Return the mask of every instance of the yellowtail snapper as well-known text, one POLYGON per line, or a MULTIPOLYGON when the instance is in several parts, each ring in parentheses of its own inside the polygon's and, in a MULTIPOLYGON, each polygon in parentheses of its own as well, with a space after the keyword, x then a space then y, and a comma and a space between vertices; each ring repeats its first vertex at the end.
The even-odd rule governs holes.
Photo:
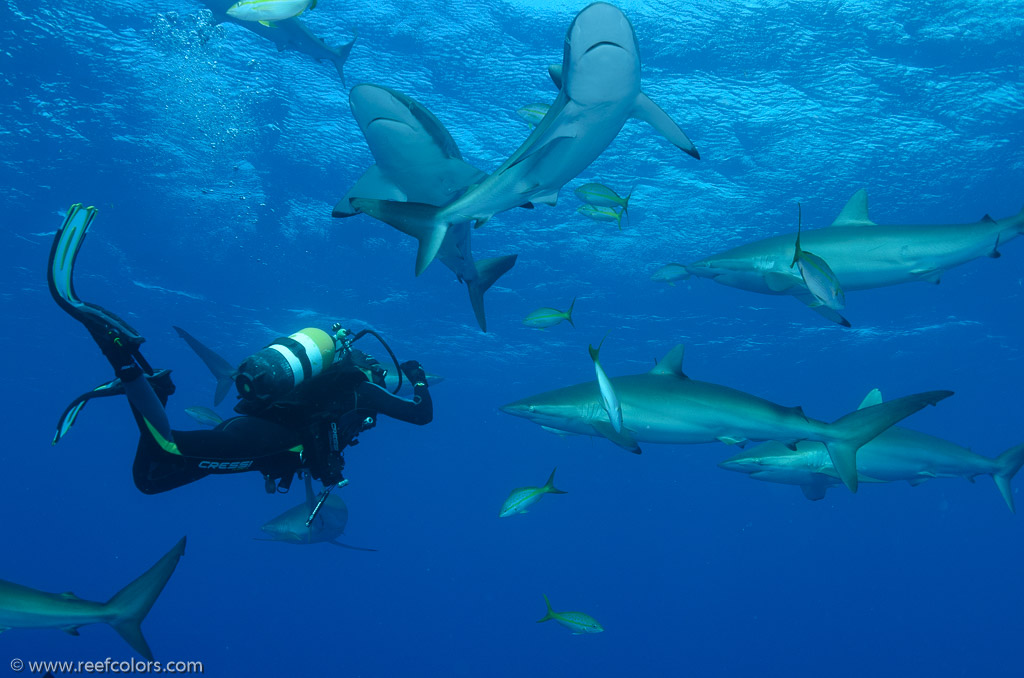
POLYGON ((613 222, 617 224, 618 229, 621 230, 621 220, 624 210, 617 211, 613 208, 609 207, 589 205, 582 205, 577 210, 577 212, 597 221, 613 222))
POLYGON ((545 485, 541 487, 523 487, 514 489, 503 504, 498 516, 502 518, 522 513, 528 513, 527 508, 537 502, 546 494, 564 494, 568 493, 554 487, 554 479, 556 468, 551 473, 545 485))
POLYGON ((800 243, 800 239, 802 224, 802 209, 798 202, 798 232, 795 247, 795 253, 790 267, 797 266, 808 290, 817 301, 819 305, 835 310, 843 309, 845 305, 845 295, 837 277, 825 260, 809 252, 802 250, 800 243))
POLYGON ((685 280, 691 276, 685 265, 677 263, 670 263, 660 267, 652 274, 651 279, 656 282, 664 282, 673 287, 676 280, 685 280))
POLYGON ((578 187, 574 191, 575 195, 583 202, 596 207, 621 208, 619 214, 625 214, 628 223, 628 206, 633 190, 624 198, 620 197, 612 188, 599 183, 588 183, 578 187))
POLYGON ((185 409, 186 413, 199 423, 213 427, 215 427, 223 422, 223 418, 216 412, 209 408, 202 406, 193 406, 185 409))
POLYGON ((621 405, 609 379, 599 362, 599 353, 604 341, 604 337, 596 349, 591 344, 587 348, 593 361, 603 406, 608 415, 612 427, 616 434, 622 431, 622 414, 621 405))
POLYGON ((542 623, 550 620, 554 620, 561 625, 571 630, 574 635, 596 634, 604 631, 603 627, 591 616, 581 612, 554 612, 546 595, 544 597, 547 607, 547 614, 535 623, 542 623))
POLYGON ((522 119, 532 126, 537 126, 547 113, 550 107, 550 104, 539 103, 535 103, 520 108, 516 112, 522 119))
POLYGON ((276 21, 281 21, 298 16, 308 9, 316 8, 317 0, 241 0, 227 9, 226 13, 237 20, 257 22, 267 26, 276 21))
POLYGON ((571 326, 575 327, 572 319, 572 313, 576 299, 575 296, 567 311, 563 311, 549 307, 543 307, 536 310, 527 315, 523 322, 527 326, 535 328, 544 329, 558 324, 564 320, 568 321, 571 326))

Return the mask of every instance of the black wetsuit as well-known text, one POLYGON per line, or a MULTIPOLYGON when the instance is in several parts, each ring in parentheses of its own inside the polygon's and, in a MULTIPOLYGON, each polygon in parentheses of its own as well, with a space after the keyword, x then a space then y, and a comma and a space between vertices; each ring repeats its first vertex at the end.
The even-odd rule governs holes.
POLYGON ((149 495, 164 492, 210 475, 257 471, 263 474, 271 491, 278 479, 286 486, 296 471, 308 468, 314 477, 328 483, 340 480, 341 451, 353 443, 360 432, 375 425, 378 414, 419 425, 432 421, 432 402, 424 379, 415 383, 413 400, 407 400, 393 395, 383 388, 383 372, 374 360, 354 349, 344 360, 296 388, 288 398, 269 404, 241 400, 235 410, 244 414, 224 421, 212 430, 173 431, 173 444, 159 438, 133 406, 133 411, 141 433, 133 468, 134 481, 139 490, 149 495))

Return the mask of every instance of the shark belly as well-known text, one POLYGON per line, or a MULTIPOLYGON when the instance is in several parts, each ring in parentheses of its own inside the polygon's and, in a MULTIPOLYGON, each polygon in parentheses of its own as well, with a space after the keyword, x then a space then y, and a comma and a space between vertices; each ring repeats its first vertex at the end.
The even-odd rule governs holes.
POLYGON ((940 477, 971 477, 981 474, 993 474, 996 470, 996 465, 991 459, 978 455, 963 447, 939 438, 912 430, 896 427, 886 431, 862 447, 858 454, 857 463, 859 473, 886 482, 923 480, 940 477))

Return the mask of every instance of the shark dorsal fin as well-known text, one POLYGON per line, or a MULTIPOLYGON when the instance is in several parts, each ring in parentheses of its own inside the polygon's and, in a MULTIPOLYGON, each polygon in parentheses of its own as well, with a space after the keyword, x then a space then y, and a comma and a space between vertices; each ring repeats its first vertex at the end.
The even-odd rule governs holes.
POLYGON ((883 399, 879 389, 875 388, 867 394, 857 409, 862 409, 881 404, 883 399))
POLYGON ((831 226, 869 226, 876 224, 870 220, 868 213, 868 197, 865 189, 860 189, 852 196, 831 226))
POLYGON ((669 375, 681 378, 687 378, 682 369, 682 364, 684 352, 684 344, 679 344, 666 354, 649 373, 653 375, 669 375))

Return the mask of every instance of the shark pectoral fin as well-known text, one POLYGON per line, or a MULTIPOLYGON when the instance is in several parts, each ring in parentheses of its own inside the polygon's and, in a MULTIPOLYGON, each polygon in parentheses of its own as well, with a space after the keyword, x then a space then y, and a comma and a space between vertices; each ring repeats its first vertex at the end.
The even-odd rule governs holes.
POLYGON ((543 195, 532 198, 531 202, 552 206, 557 205, 558 191, 556 191, 543 195))
POLYGON ((377 549, 368 548, 349 545, 332 539, 327 543, 337 546, 353 550, 369 552, 376 552, 377 549))
POLYGON ((823 317, 834 323, 847 327, 851 327, 850 322, 843 316, 839 312, 824 305, 813 295, 808 293, 791 295, 803 303, 823 317))
POLYGON ((482 181, 487 177, 486 173, 473 166, 461 158, 452 157, 445 160, 441 173, 446 179, 447 188, 453 191, 462 191, 482 181))
POLYGON ((74 636, 78 636, 81 634, 78 630, 79 626, 70 626, 61 628, 61 630, 70 635, 74 636))
POLYGON ((400 231, 416 238, 419 242, 415 272, 418 277, 435 258, 448 231, 449 224, 442 218, 438 207, 421 203, 385 201, 365 198, 352 198, 351 203, 354 208, 396 228, 400 231))
POLYGON ((1003 255, 999 252, 998 248, 1000 244, 1000 235, 997 235, 995 244, 992 250, 987 256, 991 258, 999 258, 1003 255))
POLYGON ((716 439, 721 442, 727 445, 738 445, 741 447, 745 446, 745 444, 749 441, 745 438, 740 438, 728 436, 720 436, 716 439))
POLYGON ((579 134, 578 123, 572 122, 557 124, 550 127, 524 152, 502 171, 506 171, 539 153, 549 151, 560 141, 564 139, 575 139, 579 134))
POLYGON ((73 600, 82 600, 72 592, 65 592, 60 594, 61 597, 66 599, 73 600))
POLYGON ((774 292, 784 292, 800 284, 802 280, 797 276, 791 275, 786 273, 774 272, 769 271, 763 274, 763 278, 768 288, 774 292))
POLYGON ((378 165, 374 164, 369 167, 351 189, 337 202, 332 211, 332 216, 336 218, 344 218, 356 215, 358 211, 350 203, 351 198, 368 198, 403 202, 408 199, 406 194, 389 178, 385 175, 378 165))
POLYGON ((640 91, 634 104, 631 116, 646 122, 669 141, 688 154, 696 159, 700 159, 699 153, 695 146, 687 136, 670 117, 645 94, 640 91))
POLYGON ((808 484, 804 484, 800 486, 803 493, 806 498, 811 501, 819 501, 825 497, 828 486, 826 483, 819 482, 808 484))
POLYGON ((553 64, 548 66, 548 73, 551 80, 558 89, 562 89, 563 82, 562 64, 553 64))
POLYGON ((852 196, 838 216, 830 225, 834 227, 851 226, 872 226, 876 224, 869 219, 868 212, 868 197, 865 189, 860 189, 852 196))
POLYGON ((945 272, 941 269, 917 269, 910 271, 911 275, 915 276, 920 280, 937 285, 941 283, 941 275, 945 272))
POLYGON ((640 454, 642 451, 627 429, 624 429, 620 432, 616 432, 609 421, 594 421, 591 424, 597 434, 607 439, 626 450, 635 454, 640 454))
POLYGON ((908 482, 912 487, 916 487, 922 484, 930 479, 930 477, 914 477, 916 478, 909 479, 908 482))

